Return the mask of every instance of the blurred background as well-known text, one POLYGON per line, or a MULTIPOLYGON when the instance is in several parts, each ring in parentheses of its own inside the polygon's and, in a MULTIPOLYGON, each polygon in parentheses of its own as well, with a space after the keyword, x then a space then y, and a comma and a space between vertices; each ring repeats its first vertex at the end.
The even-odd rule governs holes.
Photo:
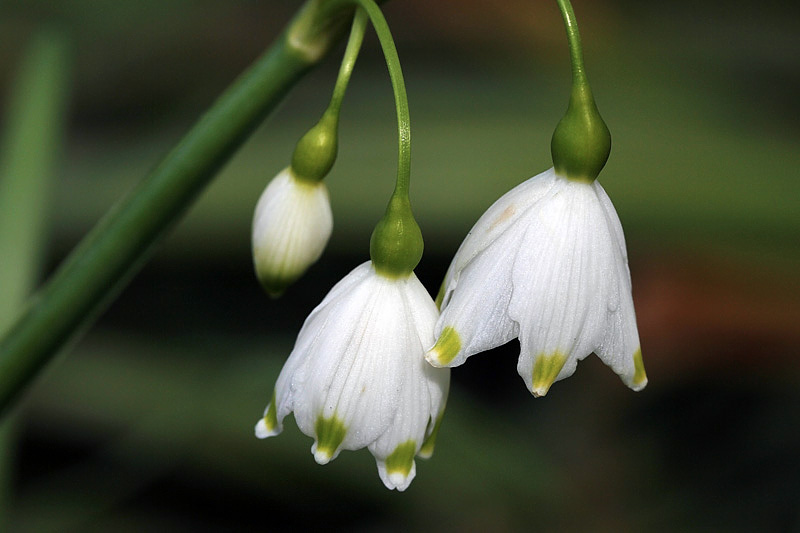
MULTIPOLYGON (((149 262, 92 329, 52 364, 23 398, 19 418, 11 504, 3 518, 11 531, 256 531, 324 528, 364 531, 800 531, 800 281, 800 8, 786 2, 574 0, 595 97, 614 138, 611 158, 600 179, 616 206, 626 231, 648 387, 633 394, 594 355, 582 362, 573 378, 555 384, 546 398, 532 399, 516 371, 517 341, 474 358, 454 371, 448 410, 432 460, 417 460, 417 477, 405 494, 385 490, 368 451, 346 452, 323 469, 309 455, 310 442, 289 417, 282 436, 259 442, 252 433, 303 320, 336 281, 368 257, 368 239, 392 189, 396 162, 396 126, 390 84, 373 34, 367 39, 343 108, 339 159, 328 179, 336 226, 326 254, 281 300, 269 300, 253 276, 249 246, 252 210, 267 181, 288 163, 295 141, 318 119, 330 96, 341 48, 296 87, 278 110, 243 147, 149 262)), ((85 0, 4 0, 0 6, 0 96, 11 85, 27 43, 42 26, 57 26, 70 42, 68 110, 56 171, 43 278, 53 269, 106 210, 149 171, 241 70, 269 44, 300 3, 295 1, 207 0, 108 2, 85 0)), ((570 80, 565 35, 554 1, 394 0, 384 5, 406 74, 414 136, 412 198, 427 247, 417 275, 434 295, 454 251, 483 210, 505 191, 551 165, 548 141, 566 106, 570 80)))

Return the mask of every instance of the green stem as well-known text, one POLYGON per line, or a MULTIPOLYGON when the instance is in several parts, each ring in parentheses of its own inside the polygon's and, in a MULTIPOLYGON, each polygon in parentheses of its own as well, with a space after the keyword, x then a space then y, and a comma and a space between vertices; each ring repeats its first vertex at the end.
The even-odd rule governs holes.
POLYGON ((410 182, 411 144, 410 119, 407 94, 399 59, 389 27, 378 5, 372 0, 332 0, 330 6, 354 4, 364 9, 370 18, 379 40, 389 72, 394 94, 398 127, 398 167, 395 187, 384 216, 377 224, 370 239, 370 256, 377 273, 390 278, 406 278, 420 261, 424 246, 421 233, 411 210, 409 194, 410 182))
POLYGON ((333 112, 338 117, 344 96, 350 80, 364 38, 368 16, 366 12, 362 9, 358 9, 354 17, 350 35, 345 51, 331 99, 328 107, 328 111, 333 112))
POLYGON ((205 186, 255 128, 277 105, 285 94, 327 51, 333 41, 345 32, 347 11, 342 4, 309 0, 275 44, 230 87, 166 157, 129 195, 113 208, 82 241, 28 306, 0 343, 0 410, 7 408, 15 397, 62 346, 90 324, 144 263, 156 244, 185 212, 205 186))
POLYGON ((569 46, 572 71, 572 85, 567 112, 558 124, 551 140, 551 152, 556 173, 568 179, 580 182, 591 183, 596 179, 609 157, 612 137, 596 106, 585 70, 580 36, 575 15, 569 0, 557 0, 565 25, 569 46))
MULTIPOLYGON (((294 177, 312 184, 316 184, 327 176, 334 164, 338 154, 338 129, 341 105, 364 38, 368 15, 359 8, 354 16, 350 35, 330 102, 317 124, 304 134, 298 142, 292 155, 290 170, 294 177)), ((289 280, 273 281, 268 273, 258 274, 269 293, 281 293, 289 280)))
POLYGON ((379 39, 388 69, 394 94, 398 125, 398 166, 395 190, 393 195, 408 197, 410 182, 411 143, 410 119, 407 94, 399 58, 396 49, 389 27, 378 5, 372 0, 332 0, 330 6, 348 5, 358 5, 366 11, 379 39))
POLYGON ((565 25, 568 41, 570 53, 573 81, 573 86, 588 85, 584 64, 581 39, 574 11, 569 0, 557 0, 558 5, 565 25))
MULTIPOLYGON (((0 248, 2 255, 0 274, 0 331, 4 332, 32 290, 39 274, 44 249, 56 156, 60 150, 67 99, 68 43, 61 33, 48 30, 39 31, 29 46, 20 71, 10 92, 6 125, 0 149, 0 248)), ((4 530, 12 508, 12 482, 15 472, 15 454, 18 426, 16 413, 8 413, 0 419, 0 530, 4 530)))

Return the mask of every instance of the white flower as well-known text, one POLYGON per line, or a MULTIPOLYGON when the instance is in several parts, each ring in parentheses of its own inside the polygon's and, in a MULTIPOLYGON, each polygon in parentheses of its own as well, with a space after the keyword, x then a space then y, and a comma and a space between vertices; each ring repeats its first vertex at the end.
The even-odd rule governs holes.
POLYGON ((256 206, 252 227, 252 245, 255 270, 261 283, 270 294, 279 295, 290 284, 302 275, 308 267, 319 258, 331 235, 333 222, 327 189, 322 181, 315 182, 299 179, 293 174, 290 168, 286 168, 275 177, 264 190, 256 206))
POLYGON ((432 442, 425 442, 434 432, 444 408, 449 382, 449 369, 435 369, 424 361, 425 349, 434 342, 433 330, 438 313, 430 296, 413 273, 405 279, 390 279, 377 273, 369 261, 355 269, 338 283, 305 321, 294 347, 277 380, 272 400, 255 429, 256 437, 263 438, 281 433, 284 416, 293 411, 300 431, 316 439, 312 451, 317 462, 324 464, 335 458, 342 449, 352 450, 368 447, 376 459, 380 478, 389 489, 405 490, 416 474, 414 455, 430 456, 432 442))
POLYGON ((553 382, 571 376, 579 362, 593 351, 634 390, 641 390, 647 382, 642 360, 631 292, 631 285, 623 231, 610 199, 597 181, 591 183, 567 180, 550 169, 517 186, 494 203, 475 225, 454 257, 443 284, 442 312, 436 327, 438 341, 425 357, 435 366, 458 366, 469 356, 519 338, 521 350, 517 370, 534 396, 544 396, 553 382))

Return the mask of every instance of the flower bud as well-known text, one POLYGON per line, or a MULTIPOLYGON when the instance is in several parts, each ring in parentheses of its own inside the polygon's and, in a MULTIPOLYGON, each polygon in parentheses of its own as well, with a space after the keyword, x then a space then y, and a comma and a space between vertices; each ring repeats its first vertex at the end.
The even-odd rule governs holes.
POLYGON ((327 188, 322 181, 311 182, 297 178, 290 167, 281 172, 269 183, 257 203, 252 226, 252 247, 255 270, 259 280, 267 292, 274 297, 278 296, 319 258, 329 239, 332 231, 333 221, 327 188))

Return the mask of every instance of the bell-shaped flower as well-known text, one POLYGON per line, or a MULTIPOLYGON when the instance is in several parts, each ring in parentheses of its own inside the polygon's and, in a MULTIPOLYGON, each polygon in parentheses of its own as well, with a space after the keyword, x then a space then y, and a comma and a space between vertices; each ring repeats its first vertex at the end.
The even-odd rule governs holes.
POLYGON ((521 349, 517 369, 529 390, 536 396, 544 396, 555 381, 568 377, 575 371, 577 362, 594 351, 631 389, 640 390, 648 383, 642 361, 631 290, 631 284, 623 231, 612 203, 598 182, 569 180, 550 169, 517 186, 494 203, 475 225, 458 250, 446 275, 440 296, 441 315, 436 326, 437 342, 425 356, 435 367, 461 365, 470 355, 496 347, 518 337, 521 349))
POLYGON ((256 206, 252 227, 252 247, 255 270, 262 285, 273 296, 279 295, 320 257, 331 235, 333 222, 328 192, 323 181, 299 179, 289 166, 278 174, 268 185, 262 194, 256 206))
POLYGON ((436 369, 424 360, 425 349, 434 342, 433 330, 438 313, 433 300, 413 273, 406 277, 388 277, 376 272, 370 260, 355 269, 338 283, 305 321, 294 347, 278 378, 271 401, 255 429, 256 437, 263 438, 281 433, 284 416, 293 411, 300 431, 316 439, 311 450, 317 462, 324 464, 335 458, 341 450, 354 450, 367 447, 376 459, 380 478, 389 489, 405 490, 415 476, 415 455, 430 456, 437 426, 443 411, 449 384, 449 369, 436 369))

